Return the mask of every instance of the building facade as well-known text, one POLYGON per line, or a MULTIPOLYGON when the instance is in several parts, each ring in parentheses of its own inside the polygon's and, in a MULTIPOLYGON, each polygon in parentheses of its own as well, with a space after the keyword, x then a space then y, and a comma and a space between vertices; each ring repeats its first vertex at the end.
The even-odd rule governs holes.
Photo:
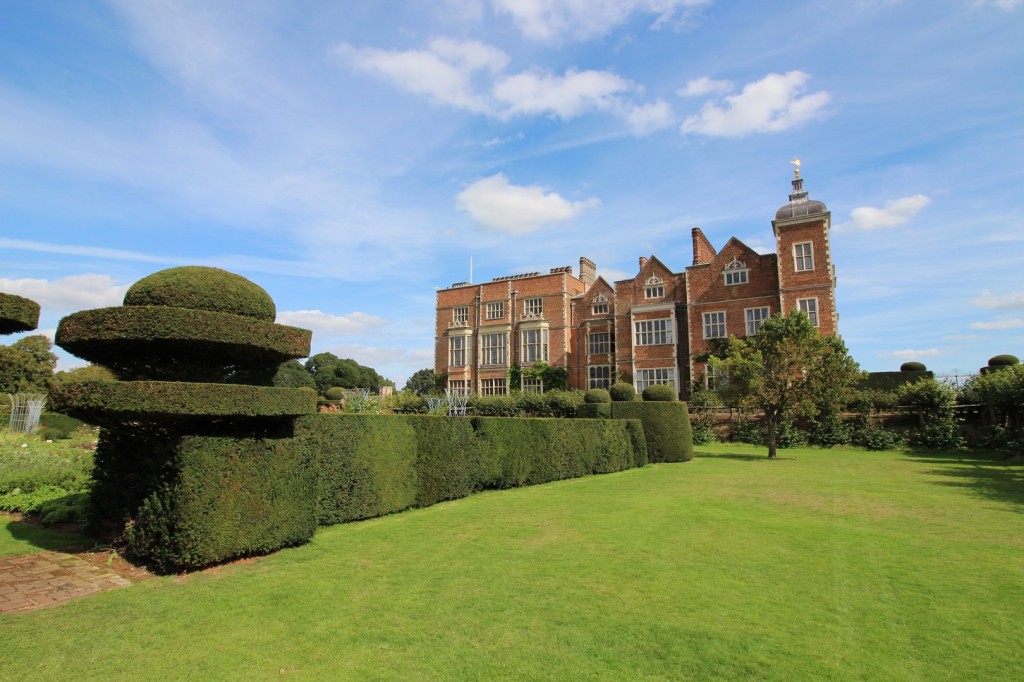
MULTIPOLYGON (((435 354, 435 372, 448 374, 448 387, 484 394, 503 394, 509 390, 509 369, 543 363, 567 369, 569 386, 580 389, 605 388, 619 379, 630 382, 640 391, 652 384, 669 384, 686 398, 694 381, 713 386, 715 379, 705 359, 719 339, 753 334, 770 315, 803 309, 822 334, 837 334, 834 269, 829 242, 830 214, 824 204, 810 199, 797 169, 788 203, 778 210, 772 223, 777 252, 761 255, 733 237, 718 252, 698 227, 692 229, 693 263, 676 273, 655 256, 641 257, 636 277, 611 283, 596 275, 596 264, 581 257, 577 276, 570 265, 547 272, 500 277, 483 284, 460 282, 437 292, 435 354)), ((544 391, 539 379, 523 378, 522 390, 544 391)))

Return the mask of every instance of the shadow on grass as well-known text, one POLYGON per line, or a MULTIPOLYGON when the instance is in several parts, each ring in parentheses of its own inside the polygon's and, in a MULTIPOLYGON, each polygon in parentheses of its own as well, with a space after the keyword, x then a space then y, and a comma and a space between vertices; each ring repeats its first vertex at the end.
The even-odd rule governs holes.
POLYGON ((925 473, 941 478, 934 484, 963 489, 975 496, 994 501, 1011 504, 1018 513, 1024 513, 1024 468, 1021 464, 1001 459, 989 452, 942 452, 919 450, 908 451, 909 458, 915 462, 940 465, 940 468, 930 470, 925 473))
MULTIPOLYGON (((87 535, 83 534, 78 527, 63 527, 59 526, 51 528, 44 527, 33 521, 11 515, 4 514, 0 519, 0 531, 14 540, 26 543, 38 551, 47 550, 57 550, 67 552, 85 551, 95 546, 95 540, 87 535)), ((10 553, 5 550, 4 554, 10 553)))
MULTIPOLYGON (((704 451, 695 448, 694 452, 696 457, 703 457, 721 459, 730 459, 744 461, 762 461, 766 462, 773 461, 768 458, 767 451, 763 454, 735 453, 724 453, 704 451)), ((796 458, 779 455, 776 460, 792 460, 796 458)))

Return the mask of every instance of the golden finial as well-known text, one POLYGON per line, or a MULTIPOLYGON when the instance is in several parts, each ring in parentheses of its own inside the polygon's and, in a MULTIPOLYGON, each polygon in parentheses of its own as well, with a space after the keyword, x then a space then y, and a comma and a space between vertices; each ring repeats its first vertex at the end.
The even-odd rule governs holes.
POLYGON ((794 157, 792 161, 788 162, 794 166, 794 175, 797 180, 800 176, 800 170, 801 162, 798 157, 794 157))

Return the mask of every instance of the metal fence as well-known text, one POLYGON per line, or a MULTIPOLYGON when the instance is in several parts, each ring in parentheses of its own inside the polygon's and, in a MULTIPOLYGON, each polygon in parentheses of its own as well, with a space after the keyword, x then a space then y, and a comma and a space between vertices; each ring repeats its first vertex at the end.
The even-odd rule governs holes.
POLYGON ((30 432, 38 425, 47 397, 43 394, 18 393, 20 394, 7 394, 11 404, 11 410, 9 422, 9 430, 13 432, 30 432))

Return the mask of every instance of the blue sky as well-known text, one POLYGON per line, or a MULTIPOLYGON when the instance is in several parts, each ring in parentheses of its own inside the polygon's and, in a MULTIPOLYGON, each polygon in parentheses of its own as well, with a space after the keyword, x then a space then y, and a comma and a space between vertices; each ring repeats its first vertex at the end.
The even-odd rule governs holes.
MULTIPOLYGON (((690 229, 699 225, 718 249, 733 235, 762 252, 773 249, 770 221, 790 190, 790 158, 800 157, 807 190, 831 209, 841 335, 864 370, 890 370, 913 358, 941 373, 971 372, 999 352, 1024 356, 1024 0, 829 0, 759 3, 718 0, 482 0, 399 2, 113 0, 109 2, 9 0, 0 4, 0 291, 28 296, 43 305, 40 329, 51 330, 70 311, 119 304, 127 286, 153 271, 177 265, 211 265, 238 272, 264 287, 277 302, 280 322, 314 329, 313 350, 354 358, 402 384, 414 370, 432 365, 434 289, 468 278, 472 256, 475 280, 577 263, 587 255, 608 279, 635 275, 638 257, 654 254, 678 272, 691 262, 690 229)), ((63 368, 82 363, 62 355, 63 368)))

